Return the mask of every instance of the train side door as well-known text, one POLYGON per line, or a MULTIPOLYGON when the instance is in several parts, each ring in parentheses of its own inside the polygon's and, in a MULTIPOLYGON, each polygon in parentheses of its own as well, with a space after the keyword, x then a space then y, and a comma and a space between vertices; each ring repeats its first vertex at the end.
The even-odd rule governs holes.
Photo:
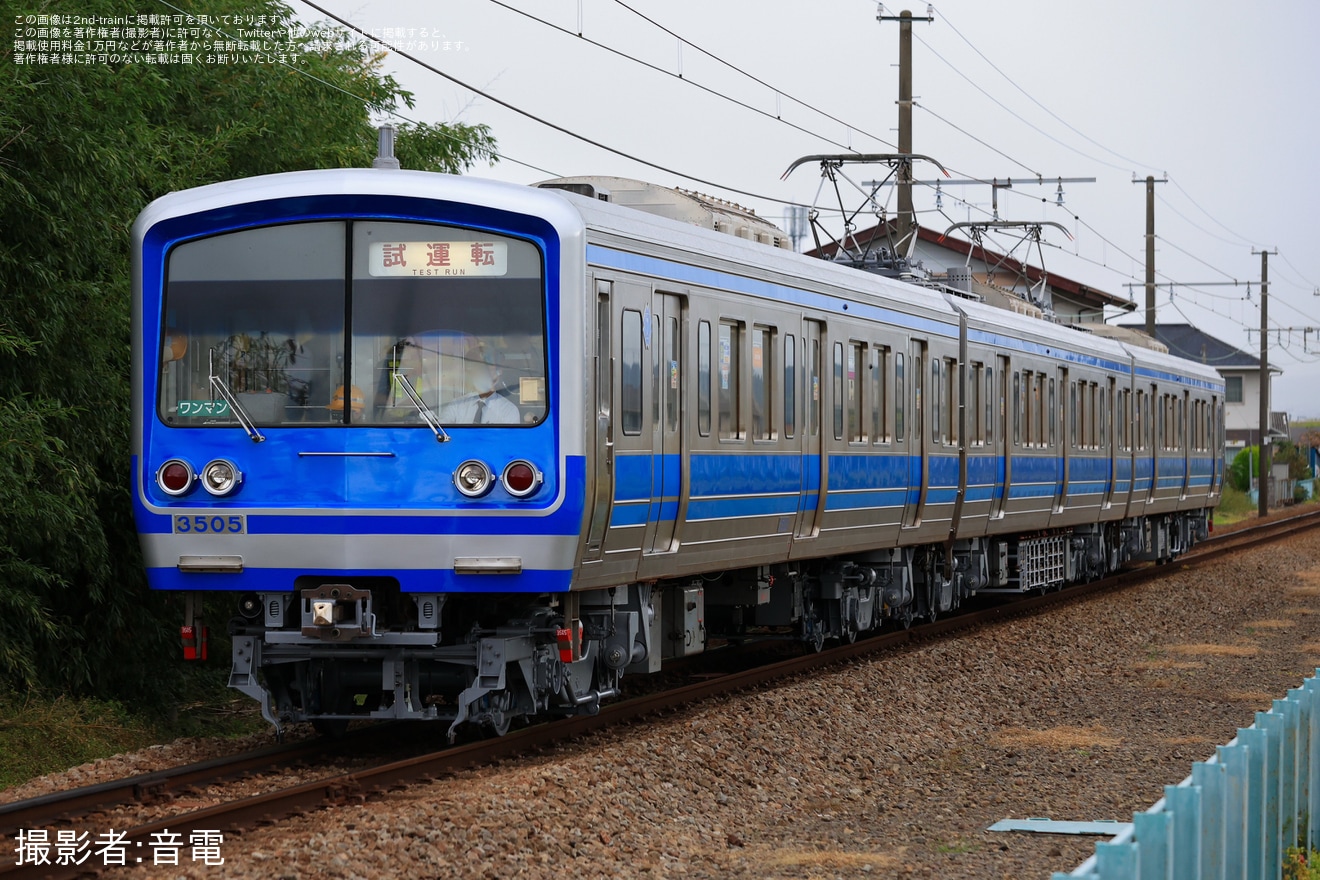
POLYGON ((1182 501, 1187 500, 1187 488, 1192 479, 1192 439, 1197 434, 1192 429, 1192 394, 1184 389, 1183 394, 1179 399, 1179 409, 1177 409, 1177 438, 1183 447, 1183 488, 1177 495, 1177 500, 1182 501))
POLYGON ((613 285, 611 344, 613 352, 613 378, 612 422, 613 464, 612 495, 604 548, 606 568, 621 577, 635 572, 642 552, 647 549, 654 479, 655 437, 653 360, 650 347, 653 343, 655 321, 651 305, 652 295, 651 286, 617 280, 613 285))
POLYGON ((987 393, 991 408, 988 423, 993 431, 994 443, 992 447, 995 458, 995 485, 993 489, 990 516, 991 520, 1003 517, 1005 501, 1011 476, 1011 457, 1009 443, 1009 421, 1007 413, 1008 387, 1011 363, 1007 356, 997 355, 997 373, 991 380, 987 393))
POLYGON ((1107 381, 1107 392, 1101 407, 1101 438, 1107 461, 1106 482, 1103 501, 1103 509, 1107 510, 1111 507, 1117 478, 1116 468, 1120 413, 1118 409, 1118 393, 1115 379, 1111 376, 1107 381))
POLYGON ((909 343, 908 383, 911 389, 909 399, 908 434, 910 441, 908 461, 907 500, 904 511, 903 526, 909 528, 919 526, 928 486, 928 433, 925 429, 925 408, 927 404, 924 393, 924 378, 926 366, 926 341, 913 339, 909 343))
POLYGON ((682 447, 681 415, 684 411, 682 392, 684 386, 682 348, 682 300, 678 295, 656 292, 653 298, 651 338, 648 345, 651 363, 652 439, 654 449, 651 496, 644 547, 646 553, 670 553, 677 547, 677 527, 683 507, 686 483, 683 472, 685 459, 682 447))
POLYGON ((827 474, 822 453, 823 361, 824 331, 822 322, 806 320, 803 327, 804 365, 803 373, 805 385, 804 403, 801 420, 802 478, 795 534, 796 539, 812 538, 818 534, 820 513, 824 505, 827 474))
MULTIPOLYGON (((1068 507, 1073 449, 1084 444, 1084 440, 1078 433, 1078 389, 1076 385, 1070 386, 1069 370, 1065 367, 1058 367, 1058 400, 1056 409, 1055 384, 1052 378, 1048 400, 1049 442, 1054 445, 1056 424, 1060 426, 1058 441, 1060 450, 1054 513, 1060 514, 1068 507)), ((1080 402, 1085 413, 1085 399, 1080 402)))
POLYGON ((611 346, 612 315, 611 308, 611 282, 598 279, 595 283, 596 297, 596 321, 593 360, 594 390, 593 402, 594 416, 594 433, 592 439, 592 462, 587 476, 592 506, 592 513, 584 555, 584 562, 598 561, 602 558, 605 532, 610 516, 614 491, 614 432, 616 427, 612 421, 614 356, 611 346))

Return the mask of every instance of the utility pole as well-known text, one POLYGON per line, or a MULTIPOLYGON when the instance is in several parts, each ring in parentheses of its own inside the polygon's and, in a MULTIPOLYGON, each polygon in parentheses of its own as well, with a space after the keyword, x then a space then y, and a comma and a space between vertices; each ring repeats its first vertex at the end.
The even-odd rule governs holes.
MULTIPOLYGON (((898 21, 900 25, 898 114, 899 118, 898 153, 906 155, 912 154, 912 21, 932 22, 934 18, 933 6, 928 5, 927 17, 914 17, 909 10, 903 10, 897 17, 885 15, 883 4, 878 4, 877 21, 898 21)), ((897 169, 897 241, 902 245, 916 225, 912 193, 912 171, 910 161, 897 169)))
MULTIPOLYGON (((1146 314, 1145 329, 1148 336, 1155 338, 1155 225, 1154 202, 1154 184, 1167 182, 1167 174, 1158 182, 1153 175, 1145 177, 1146 189, 1146 314)), ((1138 182, 1134 174, 1133 183, 1138 182)))
MULTIPOLYGON (((1267 436, 1269 428, 1270 386, 1268 363, 1268 323, 1268 258, 1270 251, 1263 249, 1259 252, 1261 256, 1261 298, 1260 302, 1261 324, 1259 390, 1260 399, 1259 410, 1260 458, 1258 505, 1258 516, 1266 517, 1269 507, 1269 483, 1272 466, 1272 448, 1267 436)), ((1259 253, 1253 247, 1252 254, 1259 253)))

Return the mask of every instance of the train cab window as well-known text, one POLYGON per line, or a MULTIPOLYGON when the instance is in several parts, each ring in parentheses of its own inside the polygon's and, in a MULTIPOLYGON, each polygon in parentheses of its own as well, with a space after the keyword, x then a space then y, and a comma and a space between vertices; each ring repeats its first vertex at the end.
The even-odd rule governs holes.
POLYGON ((698 392, 697 396, 698 432, 700 436, 709 436, 711 431, 711 330, 709 321, 702 320, 698 325, 697 354, 697 376, 698 392))
POLYGON ((894 354, 895 368, 894 401, 894 437, 896 442, 904 442, 906 436, 905 427, 905 396, 904 355, 900 351, 894 354))
POLYGON ((718 328, 718 397, 719 435, 722 440, 734 440, 743 438, 740 403, 741 399, 741 350, 740 345, 741 325, 722 321, 718 328))
POLYGON ((763 327, 754 327, 751 332, 751 384, 752 406, 752 439, 757 440, 769 440, 774 438, 771 405, 774 373, 773 366, 773 332, 763 327))
POLYGON ((786 437, 794 437, 796 433, 797 403, 796 352, 796 339, 794 335, 790 334, 785 336, 784 345, 784 433, 786 437))
POLYGON ((522 425, 541 423, 547 413, 545 303, 542 254, 533 243, 480 230, 430 224, 362 220, 349 224, 341 221, 292 224, 237 231, 179 245, 169 255, 165 309, 170 318, 167 370, 159 410, 167 424, 235 426, 238 416, 213 402, 211 371, 257 426, 387 424, 424 429, 423 409, 432 410, 445 424, 522 425))
POLYGON ((642 316, 637 310, 625 309, 622 314, 621 343, 621 383, 620 420, 624 435, 636 436, 642 432, 643 404, 642 373, 643 369, 642 316))
POLYGON ((846 374, 845 378, 847 406, 847 433, 850 443, 861 443, 866 441, 865 426, 863 420, 863 392, 858 372, 865 364, 865 354, 863 346, 857 343, 852 343, 847 348, 846 374))

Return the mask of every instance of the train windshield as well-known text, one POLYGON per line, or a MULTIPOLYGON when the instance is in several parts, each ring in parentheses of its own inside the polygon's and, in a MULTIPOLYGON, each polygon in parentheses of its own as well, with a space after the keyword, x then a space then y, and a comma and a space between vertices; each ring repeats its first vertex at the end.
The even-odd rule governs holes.
POLYGON ((544 276, 540 251, 531 242, 460 227, 378 221, 302 223, 234 232, 186 243, 172 250, 168 263, 158 412, 166 424, 191 426, 240 424, 228 400, 240 406, 257 425, 372 425, 425 426, 422 409, 430 410, 444 426, 538 424, 547 414, 544 276))

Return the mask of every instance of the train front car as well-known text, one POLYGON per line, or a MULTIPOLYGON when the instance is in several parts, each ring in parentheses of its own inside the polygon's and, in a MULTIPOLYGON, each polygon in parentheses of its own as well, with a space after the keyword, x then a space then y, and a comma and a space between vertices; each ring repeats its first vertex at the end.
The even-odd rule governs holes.
POLYGON ((475 723, 500 733, 518 716, 588 711, 613 688, 623 665, 645 655, 640 612, 570 592, 584 500, 582 221, 560 198, 528 188, 417 172, 353 170, 287 174, 221 184, 166 196, 145 208, 135 228, 135 431, 133 455, 136 519, 152 588, 186 593, 185 654, 205 654, 199 594, 224 590, 234 607, 232 686, 256 699, 274 725, 307 720, 333 730, 353 718, 420 718, 475 723), (591 638, 597 629, 620 641, 606 664, 607 637, 591 638))

